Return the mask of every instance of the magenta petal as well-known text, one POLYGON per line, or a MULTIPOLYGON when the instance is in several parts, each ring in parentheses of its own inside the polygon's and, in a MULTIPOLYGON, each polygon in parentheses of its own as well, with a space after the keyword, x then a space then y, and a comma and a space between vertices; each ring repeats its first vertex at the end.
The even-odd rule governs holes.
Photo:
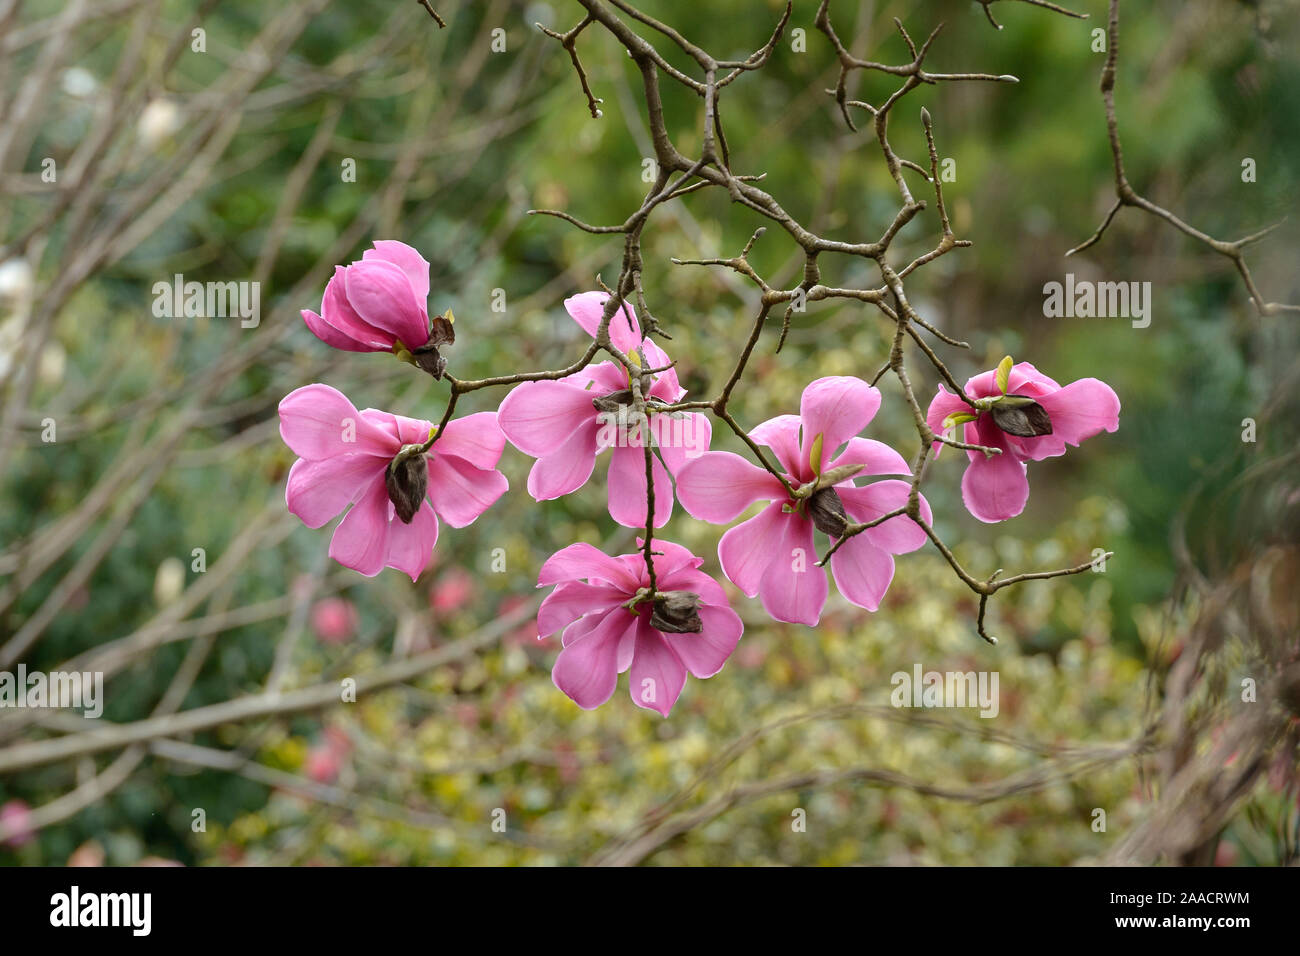
POLYGON ((393 334, 378 328, 363 320, 348 301, 346 291, 346 267, 336 265, 334 274, 328 282, 324 291, 321 314, 322 321, 337 331, 374 351, 387 351, 392 349, 394 342, 393 334))
POLYGON ((677 493, 683 507, 695 518, 714 523, 725 523, 734 519, 755 501, 783 499, 787 496, 783 484, 769 472, 730 452, 710 452, 684 466, 677 476, 677 493))
POLYGON ((1117 430, 1120 403, 1115 391, 1095 377, 1076 381, 1038 400, 1051 418, 1054 436, 1076 446, 1086 439, 1104 431, 1113 432, 1117 430))
POLYGON ((836 450, 850 438, 858 434, 873 418, 882 402, 880 392, 863 380, 849 376, 832 376, 815 380, 804 389, 801 399, 800 413, 803 429, 801 449, 801 461, 809 461, 812 447, 818 436, 822 437, 820 461, 813 463, 817 472, 822 471, 836 450))
POLYGON ((801 482, 811 479, 812 476, 806 459, 802 459, 799 451, 801 424, 799 416, 791 415, 780 415, 761 423, 750 431, 750 437, 754 442, 769 447, 776 456, 779 463, 788 474, 801 482))
POLYGON ((617 685, 619 646, 624 634, 636 626, 639 619, 616 608, 603 616, 592 630, 565 646, 557 657, 552 674, 554 684, 581 708, 591 710, 606 702, 612 695, 617 685))
POLYGON ((364 321, 395 336, 406 348, 412 350, 425 344, 428 339, 428 322, 425 307, 417 300, 407 277, 397 266, 383 260, 371 259, 351 264, 345 271, 345 287, 348 303, 364 321))
POLYGON ((297 460, 291 468, 286 489, 286 503, 290 512, 300 518, 308 527, 319 528, 341 513, 348 505, 357 499, 370 482, 377 481, 382 484, 386 463, 384 459, 369 455, 355 454, 339 456, 318 461, 297 460))
POLYGON ((892 580, 894 572, 894 560, 890 554, 876 546, 862 534, 846 540, 832 556, 830 563, 837 587, 842 595, 852 603, 871 611, 877 610, 892 580))
POLYGON ((548 558, 539 571, 538 586, 543 587, 562 582, 585 578, 608 583, 626 592, 629 597, 640 587, 640 581, 622 563, 589 544, 578 542, 565 547, 548 558))
POLYGON ((325 322, 323 318, 310 310, 301 310, 301 315, 309 329, 315 336, 327 344, 337 349, 354 352, 368 352, 380 350, 385 350, 383 346, 375 347, 359 342, 348 335, 325 322))
MULTIPOLYGON (((608 511, 615 521, 627 527, 645 527, 647 511, 647 497, 644 448, 625 444, 612 448, 607 480, 608 511)), ((667 472, 652 451, 652 471, 655 493, 653 527, 660 527, 670 519, 673 505, 673 489, 667 472)))
MULTIPOLYGON (((596 337, 609 295, 602 291, 592 291, 564 299, 564 306, 572 318, 591 336, 596 337)), ((629 354, 641 344, 642 338, 640 327, 629 303, 623 302, 621 316, 616 313, 611 319, 609 328, 610 342, 623 353, 629 354)))
POLYGON ((573 492, 585 485, 594 470, 597 451, 598 426, 593 421, 581 427, 565 442, 551 452, 539 458, 531 469, 527 484, 528 493, 537 501, 550 500, 573 492))
POLYGON ((813 626, 817 624, 829 592, 826 576, 822 568, 815 566, 818 559, 814 546, 813 525, 810 520, 789 514, 784 524, 784 538, 780 545, 773 549, 774 553, 760 581, 759 594, 764 608, 776 620, 813 626))
POLYGON ((395 518, 389 522, 388 537, 388 550, 386 565, 406 573, 414 582, 429 564, 437 541, 439 528, 437 518, 429 503, 425 500, 409 525, 395 518))
POLYGON ((654 380, 648 392, 649 396, 659 398, 670 403, 680 400, 685 394, 685 390, 681 387, 676 370, 671 364, 672 359, 653 340, 646 338, 641 344, 648 368, 664 368, 662 372, 654 373, 654 380))
POLYGON ((490 469, 497 467, 505 444, 505 436, 498 425, 496 412, 482 412, 451 420, 433 445, 433 453, 454 455, 479 468, 490 469))
POLYGON ((987 458, 981 454, 968 465, 961 482, 963 502, 974 517, 986 523, 994 523, 1019 515, 1024 509, 1029 493, 1026 466, 1011 452, 987 458))
MULTIPOLYGON (((862 487, 837 486, 837 490, 850 517, 859 522, 870 522, 889 512, 906 506, 910 490, 910 483, 899 480, 884 480, 862 487)), ((926 544, 927 536, 922 527, 905 515, 900 515, 862 532, 853 537, 865 537, 878 547, 892 554, 902 554, 917 550, 926 544)), ((932 524, 932 512, 923 495, 918 502, 922 519, 928 524, 932 524)))
POLYGON ((728 607, 705 605, 698 610, 704 628, 697 634, 676 635, 666 636, 672 648, 691 674, 698 678, 708 678, 719 672, 737 645, 743 631, 743 624, 739 616, 728 607))
POLYGON ((309 460, 319 460, 336 456, 360 453, 390 458, 400 450, 400 443, 396 437, 364 418, 345 396, 330 386, 316 383, 292 391, 279 403, 280 433, 286 444, 299 457, 309 460))
POLYGON ((363 260, 379 260, 386 261, 396 266, 402 271, 411 287, 418 304, 425 305, 429 294, 429 281, 430 265, 418 251, 405 243, 395 240, 378 240, 373 243, 374 248, 363 251, 363 260))
MULTIPOLYGON (((652 543, 652 558, 657 576, 661 582, 666 582, 668 577, 684 570, 692 570, 702 565, 703 559, 695 555, 686 548, 676 543, 657 538, 652 543)), ((637 543, 638 548, 644 547, 644 539, 638 536, 637 543)), ((641 569, 644 569, 644 559, 641 555, 641 569)))
POLYGON ((623 592, 607 585, 593 585, 578 581, 567 581, 559 584, 543 601, 539 609, 537 620, 539 637, 545 637, 563 629, 585 615, 608 610, 628 601, 628 596, 623 592))
POLYGON ((897 451, 881 442, 870 439, 856 437, 850 439, 843 453, 830 462, 827 469, 852 464, 860 464, 865 466, 859 475, 911 475, 910 468, 904 458, 897 451))
POLYGON ((339 563, 369 577, 377 575, 385 566, 388 551, 389 517, 390 503, 384 482, 380 481, 374 484, 349 511, 337 528, 331 541, 328 555, 339 563))
MULTIPOLYGON (((666 574, 660 574, 658 580, 661 588, 665 590, 681 590, 693 592, 699 595, 703 604, 724 607, 730 607, 726 593, 720 584, 704 572, 688 567, 666 574)), ((660 542, 656 541, 653 546, 657 549, 660 542)))
POLYGON ((666 718, 677 700, 686 680, 686 667, 661 633, 639 618, 629 676, 629 689, 633 702, 639 707, 654 710, 666 718))
POLYGON ((454 528, 465 527, 485 512, 508 488, 508 481, 499 471, 478 468, 455 456, 437 453, 436 444, 428 462, 428 493, 436 512, 454 528))
POLYGON ((774 502, 756 516, 728 530, 721 538, 718 550, 721 566, 730 581, 749 597, 756 596, 769 563, 779 559, 777 551, 784 538, 784 524, 793 517, 782 512, 783 502, 774 502))
POLYGON ((527 454, 540 458, 558 449, 579 429, 585 425, 595 423, 597 413, 591 402, 597 393, 567 382, 538 381, 520 384, 503 401, 498 412, 498 425, 512 444, 527 454))
POLYGON ((711 438, 711 425, 707 416, 695 413, 659 414, 650 415, 650 428, 661 457, 670 474, 676 476, 686 464, 698 460, 708 451, 711 438))

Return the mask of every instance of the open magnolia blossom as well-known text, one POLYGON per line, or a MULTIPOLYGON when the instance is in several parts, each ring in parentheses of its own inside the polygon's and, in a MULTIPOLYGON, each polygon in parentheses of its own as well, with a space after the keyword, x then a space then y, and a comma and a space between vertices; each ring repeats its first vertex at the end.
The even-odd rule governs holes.
MULTIPOLYGON (((779 621, 817 625, 828 595, 827 577, 815 564, 814 528, 838 539, 850 520, 865 523, 906 505, 911 484, 900 480, 882 480, 858 486, 856 476, 909 475, 911 471, 900 454, 878 441, 855 436, 872 420, 881 402, 880 391, 855 377, 829 377, 815 380, 803 390, 799 415, 782 415, 760 424, 749 433, 754 441, 771 449, 792 489, 808 493, 795 498, 773 474, 730 452, 710 452, 687 464, 678 477, 678 496, 684 508, 697 518, 715 523, 731 522, 757 500, 771 502, 758 515, 728 530, 721 539, 718 555, 726 576, 749 597, 759 595, 766 612, 779 621)), ((841 594, 852 603, 871 611, 877 609, 895 573, 893 556, 919 549, 927 538, 922 528, 903 514, 847 538, 834 553, 829 564, 841 594)), ((921 496, 919 506, 924 521, 931 522, 929 504, 921 496)))
MULTIPOLYGON (((517 386, 502 402, 498 415, 500 427, 512 444, 537 460, 528 477, 528 491, 538 502, 559 497, 580 489, 593 474, 597 453, 607 447, 611 449, 607 480, 608 509, 613 520, 632 528, 646 525, 647 493, 643 438, 647 430, 658 453, 653 458, 652 469, 655 497, 654 528, 667 523, 673 509, 673 490, 669 477, 708 449, 712 431, 708 418, 698 413, 656 411, 656 407, 677 402, 686 394, 665 352, 643 334, 630 304, 610 318, 610 343, 635 361, 646 361, 640 383, 646 401, 647 423, 635 416, 630 377, 620 364, 610 361, 592 364, 577 373, 555 381, 526 382, 517 386)), ((596 336, 608 297, 605 292, 587 292, 565 300, 566 311, 589 334, 596 336)))
POLYGON ((300 313, 312 333, 329 345, 342 350, 357 352, 391 352, 440 378, 446 365, 437 347, 454 342, 451 312, 430 320, 427 303, 430 287, 428 262, 413 247, 396 240, 376 240, 360 261, 337 267, 325 290, 320 315, 308 309, 300 313))
POLYGON ((292 391, 279 405, 281 438, 299 458, 290 471, 286 493, 288 509, 310 527, 319 528, 351 506, 334 533, 328 552, 338 563, 371 577, 387 566, 406 572, 414 581, 427 566, 438 538, 440 517, 457 529, 473 522, 509 488, 507 480, 496 468, 505 443, 493 412, 476 413, 450 422, 427 453, 420 448, 435 432, 434 424, 372 409, 358 411, 342 393, 319 382, 292 391))
POLYGON ((1102 431, 1117 431, 1120 401, 1112 388, 1094 377, 1081 379, 1063 387, 1028 363, 1014 363, 1008 355, 997 368, 972 377, 965 385, 966 394, 975 402, 973 407, 942 386, 928 408, 927 422, 935 433, 951 432, 961 425, 965 442, 1000 449, 1002 454, 988 455, 975 449, 967 452, 970 461, 962 479, 962 498, 971 515, 990 524, 1020 515, 1029 496, 1026 462, 1064 455, 1067 445, 1076 445, 1102 431))
POLYGON ((716 675, 737 645, 744 625, 732 609, 720 584, 698 569, 703 561, 678 544, 656 539, 650 543, 657 586, 654 599, 649 598, 650 580, 643 552, 613 557, 586 543, 572 544, 553 555, 541 566, 538 587, 556 586, 539 607, 538 632, 541 639, 562 630, 562 648, 551 675, 556 686, 583 709, 596 709, 613 695, 619 674, 629 670, 629 688, 634 704, 667 716, 683 689, 688 671, 699 679, 716 675))

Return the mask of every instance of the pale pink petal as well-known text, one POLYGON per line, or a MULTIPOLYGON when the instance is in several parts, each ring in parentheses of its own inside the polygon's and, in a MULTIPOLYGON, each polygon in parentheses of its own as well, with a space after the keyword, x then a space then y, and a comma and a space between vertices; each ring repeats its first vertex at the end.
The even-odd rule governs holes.
POLYGON ((747 595, 753 597, 758 593, 760 584, 769 564, 781 558, 777 551, 784 538, 784 523, 794 517, 783 513, 783 502, 774 502, 756 516, 728 530, 721 538, 718 550, 721 566, 728 579, 747 595))
MULTIPOLYGON (((644 448, 621 445, 612 449, 607 479, 607 493, 609 513, 615 521, 627 527, 645 527, 647 511, 647 497, 644 448)), ((652 451, 652 471, 655 495, 653 527, 660 527, 670 519, 673 505, 673 489, 668 473, 652 451)))
POLYGON ((600 427, 593 420, 578 428, 569 439, 551 452, 539 458, 531 469, 527 484, 528 493, 537 501, 549 500, 571 493, 584 485, 593 473, 597 452, 597 439, 600 427))
POLYGON ((429 564, 438 538, 438 521, 428 501, 424 501, 409 525, 394 517, 389 523, 386 565, 406 573, 414 582, 429 564))
MULTIPOLYGON (((655 537, 652 543, 652 558, 657 576, 660 582, 666 581, 667 577, 680 571, 694 569, 703 564, 703 558, 697 556, 681 545, 655 537)), ((637 566, 636 574, 642 578, 643 583, 648 584, 648 576, 645 572, 644 553, 639 550, 636 554, 621 556, 637 566)), ((637 537, 637 549, 643 548, 645 540, 641 537, 637 537)))
POLYGON ((411 351, 428 341, 428 321, 425 306, 417 300, 409 280, 400 268, 384 260, 370 259, 348 265, 345 271, 345 287, 348 303, 364 321, 391 334, 411 351))
POLYGON ((565 547, 548 558, 540 568, 538 587, 547 586, 565 581, 584 579, 606 582, 626 592, 629 597, 641 586, 638 578, 616 559, 587 543, 579 542, 565 547))
POLYGON ((706 415, 695 413, 680 413, 672 414, 656 413, 650 415, 650 428, 665 465, 670 473, 676 476, 687 463, 697 460, 708 451, 711 438, 711 423, 706 415))
POLYGON ((355 352, 367 352, 388 350, 385 346, 373 346, 357 341, 350 336, 325 322, 323 318, 310 310, 301 310, 300 314, 311 332, 318 338, 330 346, 341 350, 355 352))
POLYGON ((1120 402, 1115 392, 1103 382, 1094 378, 1085 378, 1072 383, 1050 394, 1038 398, 1038 402, 1047 411, 1052 423, 1053 435, 1072 445, 1077 445, 1102 431, 1113 432, 1117 430, 1120 402))
MULTIPOLYGON (((608 294, 602 291, 592 291, 564 299, 564 306, 570 315, 589 335, 596 336, 602 319, 605 305, 609 298, 608 294)), ((622 305, 622 316, 616 313, 611 319, 609 329, 610 341, 616 348, 628 355, 642 343, 641 329, 630 304, 625 301, 622 305)))
POLYGON ((654 373, 654 380, 647 395, 672 403, 678 401, 685 395, 685 390, 681 387, 676 369, 671 366, 671 359, 661 347, 650 338, 646 338, 641 344, 647 364, 647 368, 665 368, 663 372, 654 373))
POLYGON ((319 528, 337 516, 365 490, 369 483, 377 481, 382 485, 386 464, 385 459, 368 455, 355 454, 339 456, 318 461, 297 460, 291 468, 286 489, 286 503, 290 512, 300 518, 308 527, 319 528))
POLYGON ((503 400, 498 413, 498 425, 512 444, 527 454, 540 458, 558 449, 582 426, 595 422, 597 414, 592 402, 597 393, 586 390, 572 383, 556 381, 540 381, 520 384, 503 400))
POLYGON ((366 419, 342 393, 327 385, 316 383, 294 390, 279 402, 280 433, 287 446, 299 457, 309 460, 319 460, 335 456, 360 453, 390 458, 401 449, 397 438, 366 419))
POLYGON ((780 415, 761 423, 749 432, 751 439, 758 444, 769 447, 788 475, 795 478, 800 482, 810 480, 812 476, 806 459, 802 459, 799 451, 801 423, 798 415, 780 415))
POLYGON ((703 627, 701 632, 693 634, 666 635, 665 638, 689 671, 698 678, 708 678, 719 672, 737 645, 743 631, 743 624, 739 616, 727 606, 700 606, 699 613, 703 627))
POLYGON ((322 321, 340 333, 375 351, 390 351, 394 344, 394 337, 392 333, 378 328, 361 318, 348 301, 346 290, 346 267, 336 265, 334 274, 327 283, 323 296, 321 314, 322 321))
POLYGON ((369 577, 377 575, 385 566, 388 551, 389 519, 391 505, 384 482, 376 482, 349 511, 335 531, 329 549, 329 556, 339 563, 369 577))
MULTIPOLYGON (((949 391, 941 384, 938 389, 928 408, 926 418, 928 426, 935 434, 942 435, 945 431, 943 423, 948 416, 959 414, 974 414, 974 409, 963 401, 960 397, 949 391)), ((935 441, 934 448, 936 455, 943 449, 941 443, 935 441)), ((967 384, 968 394, 974 394, 969 391, 970 383, 967 384)))
POLYGON ((589 365, 578 372, 560 379, 558 381, 575 385, 588 391, 591 397, 603 396, 629 388, 630 384, 625 370, 613 361, 605 361, 589 365))
POLYGON ((812 521, 793 515, 786 515, 783 541, 776 548, 760 582, 759 593, 764 609, 776 620, 813 626, 817 624, 828 595, 828 583, 823 569, 815 565, 818 557, 815 551, 812 521))
POLYGON ((606 702, 612 695, 617 685, 619 646, 624 634, 636 626, 639 619, 616 608, 604 615, 592 630, 565 646, 557 657, 552 674, 554 684, 581 708, 591 710, 606 702))
POLYGON ((454 455, 479 468, 488 469, 495 468, 499 462, 505 443, 505 436, 499 426, 496 412, 482 412, 451 420, 437 439, 432 449, 435 454, 449 454, 454 455))
POLYGON ((769 472, 730 452, 710 452, 684 466, 677 476, 677 495, 683 506, 694 518, 715 523, 728 523, 757 500, 786 500, 788 496, 781 482, 769 472))
MULTIPOLYGON (((701 571, 687 567, 667 573, 659 574, 658 581, 662 590, 681 590, 695 593, 700 596, 702 604, 727 607, 729 603, 724 589, 713 578, 701 571)), ((658 542, 654 545, 657 549, 658 542)))
POLYGON ((659 632, 639 618, 629 676, 629 689, 633 702, 639 707, 654 710, 666 718, 677 700, 686 680, 686 666, 659 632))
POLYGON ((373 243, 374 248, 363 251, 363 260, 379 259, 391 263, 399 268, 407 278, 418 304, 425 305, 429 294, 429 282, 430 264, 417 250, 403 242, 395 240, 378 240, 373 243))
POLYGON ((845 541, 832 556, 830 563, 838 591, 850 602, 871 611, 876 611, 892 580, 894 572, 894 561, 891 555, 877 546, 861 534, 845 541))
POLYGON ((810 460, 810 453, 818 436, 822 436, 820 461, 813 463, 814 470, 820 473, 838 448, 866 427, 878 410, 881 402, 880 392, 863 380, 849 376, 832 376, 815 380, 804 389, 801 399, 800 416, 803 426, 801 460, 810 460))
POLYGON ((628 597, 622 590, 606 585, 594 585, 579 581, 566 581, 557 585, 553 592, 545 598, 539 608, 537 622, 539 637, 545 637, 565 628, 580 617, 597 612, 603 612, 627 601, 628 597))
POLYGON ((435 445, 428 464, 428 495, 436 512, 454 528, 466 527, 484 513, 509 488, 507 479, 498 470, 478 468, 455 456, 437 453, 435 445))
POLYGON ((986 523, 994 523, 1019 515, 1024 509, 1029 493, 1026 466, 1013 453, 1005 453, 987 458, 981 453, 975 453, 962 478, 962 497, 968 511, 976 518, 986 523))
POLYGON ((897 451, 881 442, 870 439, 856 437, 850 439, 843 453, 829 463, 828 469, 851 464, 860 464, 865 466, 859 475, 910 475, 911 471, 906 461, 897 451))
MULTIPOLYGON (((910 490, 910 483, 897 480, 883 480, 861 487, 851 488, 838 485, 837 490, 850 517, 859 522, 872 521, 889 512, 906 506, 910 490)), ((878 547, 892 554, 902 554, 917 550, 926 544, 927 536, 922 527, 905 515, 900 515, 854 536, 865 537, 878 547)), ((927 501, 922 494, 918 503, 922 519, 928 524, 932 524, 933 517, 927 501)))

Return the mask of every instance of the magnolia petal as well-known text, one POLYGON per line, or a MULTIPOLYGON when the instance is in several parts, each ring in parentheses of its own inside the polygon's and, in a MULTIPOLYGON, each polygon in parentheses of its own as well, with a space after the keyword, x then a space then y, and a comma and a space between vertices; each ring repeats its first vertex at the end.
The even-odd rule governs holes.
POLYGON ((729 607, 702 605, 698 612, 703 625, 701 632, 693 634, 666 636, 672 648, 691 674, 698 678, 708 678, 719 672, 736 647, 743 632, 743 624, 739 616, 729 607))
POLYGON ((683 506, 694 518, 715 523, 725 523, 734 519, 756 501, 786 499, 786 492, 780 481, 769 472, 730 452, 710 452, 684 466, 677 476, 677 495, 683 506))
POLYGON ((400 450, 400 442, 395 436, 366 419, 342 393, 327 385, 315 383, 295 390, 279 402, 280 433, 287 446, 302 459, 319 460, 342 455, 364 454, 390 458, 400 450))
MULTIPOLYGON (((609 513, 615 521, 627 527, 645 527, 647 500, 645 453, 643 448, 620 445, 612 449, 607 480, 607 494, 609 513)), ((673 490, 669 476, 659 459, 651 452, 651 461, 655 496, 653 526, 659 527, 667 523, 671 515, 673 504, 673 490)))
POLYGON ((382 260, 397 266, 405 276, 419 305, 426 305, 429 293, 430 264, 417 250, 403 242, 395 240, 377 240, 372 243, 374 248, 363 251, 363 260, 382 260))
POLYGON ((817 567, 812 521, 793 515, 785 515, 783 539, 765 570, 759 586, 759 595, 764 608, 776 620, 813 626, 817 624, 829 593, 827 578, 822 568, 817 567))
POLYGON ((369 577, 375 576, 385 567, 388 554, 389 517, 390 503, 384 482, 376 482, 349 511, 335 531, 330 544, 329 555, 339 563, 369 577))
POLYGON ((548 558, 543 564, 539 572, 538 587, 544 587, 564 581, 589 579, 593 582, 605 582, 625 592, 630 597, 640 586, 639 579, 615 558, 584 542, 578 542, 565 547, 548 558))
POLYGON ((571 437, 552 452, 539 458, 531 469, 527 484, 528 493, 537 501, 550 500, 573 492, 585 485, 594 470, 597 452, 598 427, 593 421, 576 430, 571 437))
POLYGON ((291 468, 286 488, 286 503, 290 512, 300 518, 308 527, 319 528, 337 516, 364 491, 369 483, 377 481, 382 484, 386 464, 384 459, 364 454, 338 456, 318 461, 297 460, 291 468))
POLYGON ((848 376, 830 376, 813 381, 804 390, 801 397, 800 416, 803 427, 801 460, 808 461, 816 441, 821 435, 820 460, 813 464, 815 472, 820 473, 838 448, 865 428, 878 411, 881 401, 880 391, 859 378, 848 376))
POLYGON ((386 565, 406 573, 414 583, 430 562, 438 539, 439 526, 437 518, 428 501, 424 501, 409 525, 397 520, 389 521, 386 565))
POLYGON ((617 685, 619 646, 624 634, 636 626, 639 619, 616 609, 604 614, 593 629, 574 640, 561 650, 553 667, 552 678, 555 685, 581 708, 591 710, 606 702, 612 695, 617 685))
POLYGON ((428 462, 428 493, 436 512, 454 528, 466 527, 482 515, 509 487, 507 479, 498 470, 478 468, 456 456, 434 453, 428 462))
POLYGON ((391 263, 376 259, 369 259, 349 265, 345 271, 345 287, 348 303, 365 322, 393 335, 410 350, 426 344, 429 336, 426 309, 416 298, 410 282, 403 271, 391 263))
POLYGON ((778 558, 777 549, 784 538, 784 524, 793 517, 782 512, 783 502, 774 502, 756 516, 728 530, 721 538, 718 551, 721 566, 728 579, 750 598, 755 596, 769 564, 778 558))
POLYGON ((498 412, 497 423, 509 441, 526 454, 540 458, 556 450, 584 425, 595 423, 597 413, 591 402, 596 394, 570 382, 551 381, 521 383, 503 400, 498 412))
POLYGON ((842 596, 852 603, 869 611, 876 611, 890 584, 894 573, 894 561, 892 556, 865 537, 865 533, 846 540, 832 555, 830 563, 836 585, 842 596))
POLYGON ((667 717, 685 684, 687 669, 663 635, 639 618, 629 676, 629 689, 633 702, 640 707, 657 711, 662 717, 667 717))

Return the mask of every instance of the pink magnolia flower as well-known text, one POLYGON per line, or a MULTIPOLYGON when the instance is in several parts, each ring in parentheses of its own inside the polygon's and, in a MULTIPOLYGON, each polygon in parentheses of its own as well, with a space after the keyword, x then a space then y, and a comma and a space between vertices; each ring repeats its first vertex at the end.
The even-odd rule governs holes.
MULTIPOLYGON (((906 504, 911 484, 900 480, 882 480, 858 486, 853 475, 804 499, 793 499, 775 475, 730 452, 709 452, 686 466, 678 476, 678 494, 684 508, 696 518, 715 523, 729 523, 756 501, 772 502, 756 516, 726 531, 719 544, 719 557, 726 576, 749 597, 759 595, 767 612, 778 621, 816 625, 828 596, 827 576, 815 565, 814 527, 835 538, 847 519, 865 523, 906 504)), ((856 377, 826 377, 810 383, 802 393, 800 415, 782 415, 762 423, 750 432, 751 439, 771 449, 792 488, 798 489, 835 469, 861 464, 860 476, 911 474, 900 454, 880 442, 855 436, 872 420, 881 403, 880 391, 856 377)), ((831 556, 831 570, 841 594, 853 604, 876 611, 894 575, 894 556, 921 548, 927 539, 922 528, 903 514, 848 538, 831 556)), ((919 507, 926 523, 931 521, 930 507, 922 496, 919 507)))
MULTIPOLYGON (((593 472, 597 453, 605 447, 612 448, 607 479, 608 508, 615 521, 629 527, 645 526, 647 497, 642 424, 634 420, 628 374, 619 364, 609 361, 591 365, 566 379, 521 383, 503 401, 499 410, 499 425, 513 445, 537 460, 528 478, 528 492, 538 501, 560 497, 582 488, 593 472), (599 410, 592 400, 598 401, 608 410, 599 410)), ((702 414, 656 412, 653 405, 678 402, 685 394, 672 367, 649 377, 653 380, 644 391, 648 406, 648 430, 659 453, 652 465, 655 500, 654 527, 667 523, 673 507, 673 493, 668 474, 676 475, 686 462, 707 450, 712 433, 708 418, 702 414)), ((610 320, 610 342, 631 357, 639 347, 651 369, 668 367, 670 360, 654 341, 643 337, 633 310, 628 304, 610 320)), ((565 300, 565 308, 586 332, 596 335, 608 294, 590 291, 565 300)))
POLYGON ((1102 431, 1117 431, 1120 400, 1109 386, 1094 378, 1081 379, 1063 387, 1028 363, 1013 364, 1008 356, 998 368, 980 374, 967 381, 965 391, 977 403, 975 409, 941 385, 927 412, 928 425, 938 434, 962 424, 964 442, 1002 449, 1001 454, 986 457, 982 451, 968 451, 969 462, 961 484, 964 504, 973 517, 990 524, 1021 514, 1029 496, 1026 462, 1064 455, 1067 444, 1076 445, 1102 431))
POLYGON ((657 539, 651 544, 658 594, 654 601, 645 600, 650 582, 643 552, 612 557, 585 543, 572 544, 551 556, 540 569, 539 587, 557 585, 540 606, 537 622, 540 639, 562 630, 562 648, 551 675, 557 687, 584 709, 594 709, 608 700, 616 689, 618 674, 630 670, 630 693, 635 704, 667 716, 684 686, 687 672, 704 679, 718 673, 736 646, 744 628, 738 615, 731 609, 721 585, 697 568, 704 562, 679 545, 657 539))
POLYGON ((389 466, 406 446, 423 444, 434 431, 434 424, 371 409, 359 412, 343 394, 324 384, 312 384, 291 392, 279 404, 281 438, 299 458, 290 471, 286 493, 288 509, 310 527, 317 529, 351 506, 333 534, 329 553, 336 561, 369 577, 378 574, 385 566, 402 570, 414 581, 429 563, 438 537, 439 517, 458 529, 472 523, 508 489, 507 479, 495 468, 505 443, 494 412, 483 412, 451 421, 427 454, 407 458, 397 492, 390 492, 389 466), (404 494, 409 516, 402 517, 393 498, 393 493, 404 494))
POLYGON ((392 351, 423 366, 438 363, 437 346, 454 340, 450 318, 437 317, 431 324, 427 304, 429 292, 429 263, 411 246, 396 240, 378 240, 363 255, 362 259, 347 266, 337 266, 325 289, 320 314, 304 309, 301 314, 310 330, 325 343, 341 350, 357 352, 392 351))

